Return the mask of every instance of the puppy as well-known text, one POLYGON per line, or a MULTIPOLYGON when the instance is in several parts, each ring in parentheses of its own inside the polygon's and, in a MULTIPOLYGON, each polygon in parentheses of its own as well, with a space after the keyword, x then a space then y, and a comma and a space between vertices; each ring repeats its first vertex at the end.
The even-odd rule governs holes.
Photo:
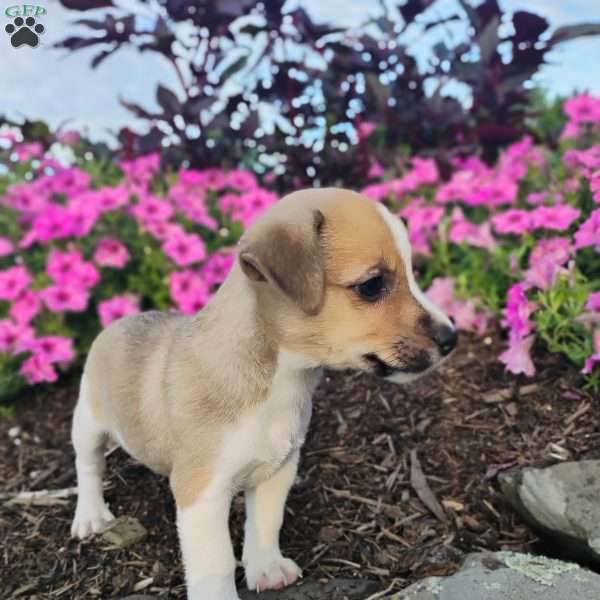
POLYGON ((91 347, 83 374, 72 430, 79 493, 71 535, 82 538, 103 528, 113 517, 102 498, 103 442, 110 435, 132 456, 155 471, 168 476, 177 507, 177 521, 189 600, 238 600, 234 578, 235 563, 227 520, 233 495, 244 489, 247 514, 243 555, 247 588, 258 590, 279 589, 296 581, 302 572, 293 561, 281 555, 279 539, 286 497, 295 477, 299 456, 311 415, 311 397, 324 368, 365 370, 398 382, 407 382, 438 364, 454 348, 458 336, 448 317, 422 294, 413 277, 410 246, 404 225, 383 206, 347 190, 333 188, 298 191, 282 199, 242 237, 235 267, 210 303, 195 317, 153 311, 120 319, 101 332, 91 347))

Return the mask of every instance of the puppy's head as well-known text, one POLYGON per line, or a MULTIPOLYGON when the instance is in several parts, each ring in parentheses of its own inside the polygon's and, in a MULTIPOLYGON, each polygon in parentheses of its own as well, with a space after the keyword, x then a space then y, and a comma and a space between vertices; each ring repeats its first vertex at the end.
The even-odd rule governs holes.
POLYGON ((457 341, 457 333, 448 317, 424 295, 415 282, 412 270, 410 246, 405 226, 383 206, 347 190, 327 188, 305 190, 291 194, 274 206, 241 240, 239 258, 241 268, 252 284, 258 297, 258 314, 264 326, 283 348, 301 354, 310 364, 342 369, 353 368, 370 371, 398 382, 409 381, 433 367, 452 351, 457 341))

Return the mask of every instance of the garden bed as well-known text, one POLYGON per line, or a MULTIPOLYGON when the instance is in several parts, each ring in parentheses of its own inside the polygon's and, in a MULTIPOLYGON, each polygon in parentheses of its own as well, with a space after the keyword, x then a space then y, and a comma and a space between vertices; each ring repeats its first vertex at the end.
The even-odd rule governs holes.
MULTIPOLYGON (((510 464, 548 464, 563 460, 600 456, 600 424, 592 416, 600 411, 600 399, 579 390, 578 372, 558 355, 536 355, 537 376, 526 381, 507 373, 495 359, 501 350, 498 339, 464 338, 457 353, 440 372, 405 388, 353 373, 328 374, 318 390, 310 433, 304 450, 298 481, 291 492, 282 539, 283 551, 299 563, 308 578, 358 577, 380 580, 382 588, 399 589, 424 576, 449 574, 456 570, 465 553, 480 549, 536 550, 537 537, 516 517, 499 492, 493 475, 510 464), (410 478, 421 467, 430 489, 445 508, 445 519, 434 516, 418 497, 410 478)), ((119 598, 133 592, 136 582, 153 577, 145 592, 164 598, 185 598, 174 520, 174 507, 166 480, 152 473, 118 450, 109 456, 107 498, 115 514, 136 516, 149 531, 146 540, 122 551, 96 540, 78 542, 68 538, 75 498, 48 506, 0 505, 0 598, 45 599, 119 598)), ((74 486, 73 455, 69 440, 70 419, 76 396, 75 380, 52 393, 33 391, 17 403, 16 416, 0 421, 0 489, 5 492, 74 486), (8 434, 16 425, 21 429, 15 438, 8 434)), ((232 529, 239 557, 244 505, 240 496, 234 503, 232 529)))

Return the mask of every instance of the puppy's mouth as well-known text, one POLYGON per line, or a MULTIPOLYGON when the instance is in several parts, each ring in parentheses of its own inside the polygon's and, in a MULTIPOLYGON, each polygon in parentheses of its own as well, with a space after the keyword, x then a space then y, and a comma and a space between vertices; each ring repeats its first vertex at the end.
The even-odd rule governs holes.
POLYGON ((431 359, 426 351, 420 351, 410 361, 400 366, 393 365, 385 361, 375 354, 372 353, 362 356, 373 368, 373 372, 380 377, 386 378, 396 374, 401 373, 412 375, 420 374, 428 370, 432 365, 431 359))

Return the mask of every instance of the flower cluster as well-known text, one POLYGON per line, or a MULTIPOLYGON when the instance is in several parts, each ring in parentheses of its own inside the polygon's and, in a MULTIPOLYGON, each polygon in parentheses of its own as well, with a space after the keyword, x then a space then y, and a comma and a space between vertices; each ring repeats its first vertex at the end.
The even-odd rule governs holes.
MULTIPOLYGON (((5 132, 1 135, 15 169, 0 179, 0 201, 7 229, 0 238, 0 371, 14 368, 27 383, 57 380, 60 369, 83 356, 97 331, 115 320, 148 308, 171 309, 193 314, 208 302, 234 265, 232 247, 246 229, 278 198, 249 171, 213 169, 166 172, 156 154, 104 167, 88 158, 67 166, 48 154, 40 144, 21 141, 20 135, 5 132)), ((564 104, 569 120, 559 154, 535 145, 529 136, 506 149, 492 167, 476 156, 456 157, 451 175, 443 180, 434 160, 414 156, 398 176, 385 180, 382 168, 373 160, 370 183, 361 191, 375 201, 387 203, 407 224, 417 269, 431 296, 463 329, 482 334, 494 324, 506 329, 507 349, 498 357, 512 373, 535 373, 532 349, 536 339, 571 358, 596 385, 600 385, 600 299, 598 272, 600 237, 600 99, 583 94, 564 104)), ((79 138, 66 136, 62 144, 77 143, 79 138)))

